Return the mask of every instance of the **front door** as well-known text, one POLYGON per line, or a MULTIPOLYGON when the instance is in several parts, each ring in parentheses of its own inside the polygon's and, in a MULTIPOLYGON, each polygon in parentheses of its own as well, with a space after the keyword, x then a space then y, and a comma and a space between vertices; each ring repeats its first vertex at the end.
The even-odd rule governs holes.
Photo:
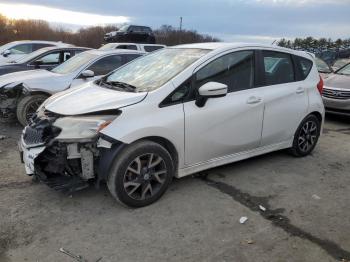
POLYGON ((195 105, 195 101, 184 102, 185 122, 185 165, 190 166, 214 159, 254 149, 260 145, 263 117, 263 102, 261 92, 259 88, 255 88, 254 71, 254 51, 248 50, 235 52, 223 55, 210 62, 199 70, 194 76, 193 87, 195 90, 204 84, 212 81, 222 83, 228 85, 228 93, 225 97, 217 98, 210 98, 202 108, 195 105))

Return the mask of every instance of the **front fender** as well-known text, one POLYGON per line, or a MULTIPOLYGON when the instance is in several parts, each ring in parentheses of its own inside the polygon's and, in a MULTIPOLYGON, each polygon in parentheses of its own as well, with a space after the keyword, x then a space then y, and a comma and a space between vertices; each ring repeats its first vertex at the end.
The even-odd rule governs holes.
POLYGON ((111 148, 100 148, 99 151, 100 155, 97 161, 98 162, 97 167, 97 173, 98 181, 97 185, 99 185, 101 181, 106 181, 108 180, 108 176, 109 174, 114 160, 117 156, 127 145, 119 141, 113 139, 106 136, 102 136, 101 138, 108 141, 112 143, 112 144, 111 148))

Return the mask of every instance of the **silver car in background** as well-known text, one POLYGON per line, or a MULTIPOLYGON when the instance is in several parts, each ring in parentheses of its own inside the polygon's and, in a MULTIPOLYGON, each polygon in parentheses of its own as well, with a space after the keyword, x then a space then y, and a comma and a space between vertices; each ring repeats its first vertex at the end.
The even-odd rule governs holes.
POLYGON ((324 85, 323 93, 322 93, 324 104, 328 113, 331 113, 350 116, 350 64, 347 65, 334 73, 334 74, 325 80, 324 85))
POLYGON ((131 50, 118 50, 105 51, 99 50, 90 50, 79 54, 68 60, 50 71, 44 70, 34 70, 7 74, 0 77, 0 117, 5 118, 12 118, 16 116, 19 121, 22 125, 26 125, 31 117, 42 103, 51 95, 75 86, 81 84, 88 82, 108 73, 119 67, 144 54, 142 52, 131 50))

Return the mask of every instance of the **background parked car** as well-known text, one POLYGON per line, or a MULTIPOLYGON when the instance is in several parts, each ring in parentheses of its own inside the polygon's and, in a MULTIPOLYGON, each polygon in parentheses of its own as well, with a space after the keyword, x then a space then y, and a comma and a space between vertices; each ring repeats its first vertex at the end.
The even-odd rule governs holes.
POLYGON ((333 72, 332 68, 323 60, 319 58, 316 57, 315 60, 318 71, 322 77, 323 79, 327 79, 333 72))
POLYGON ((337 59, 332 66, 332 68, 335 72, 336 71, 341 68, 348 64, 350 64, 350 58, 345 58, 341 59, 337 59))
POLYGON ((144 53, 138 51, 128 50, 119 50, 101 51, 103 50, 90 50, 79 54, 51 70, 52 71, 42 70, 26 71, 7 74, 0 77, 0 113, 5 117, 17 116, 17 118, 22 125, 26 125, 29 119, 43 101, 53 94, 97 78, 110 72, 128 62, 140 56, 144 53))
POLYGON ((155 44, 146 44, 128 43, 108 43, 99 48, 101 50, 121 49, 138 50, 138 51, 147 52, 152 52, 166 47, 165 45, 155 44))
POLYGON ((332 76, 325 80, 324 84, 325 84, 322 95, 323 97, 324 104, 326 108, 326 112, 330 113, 350 116, 350 64, 349 64, 335 72, 332 76))
POLYGON ((117 31, 110 32, 105 34, 104 39, 107 42, 122 42, 143 43, 147 43, 154 44, 155 42, 155 37, 151 28, 146 26, 130 25, 126 25, 122 27, 117 31))
POLYGON ((0 64, 0 75, 2 75, 14 72, 31 70, 38 69, 45 69, 50 70, 58 65, 62 63, 79 53, 89 50, 88 48, 80 47, 46 47, 33 52, 17 60, 4 64, 0 64))
POLYGON ((17 41, 8 43, 4 45, 0 46, 0 63, 2 62, 6 62, 16 60, 24 56, 37 50, 45 47, 56 46, 71 46, 73 45, 62 43, 63 42, 43 41, 31 40, 29 41, 26 40, 22 41, 17 41))

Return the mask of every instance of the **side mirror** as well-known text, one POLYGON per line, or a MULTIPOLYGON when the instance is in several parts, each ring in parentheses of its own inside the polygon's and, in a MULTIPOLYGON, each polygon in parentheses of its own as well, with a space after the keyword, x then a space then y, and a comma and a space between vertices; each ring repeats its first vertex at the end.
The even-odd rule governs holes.
POLYGON ((11 53, 11 51, 10 50, 6 50, 1 54, 5 57, 8 57, 11 53))
POLYGON ((222 97, 226 96, 228 90, 228 86, 224 84, 216 82, 208 82, 200 87, 198 90, 198 96, 196 100, 196 105, 199 107, 203 107, 208 99, 209 98, 215 98, 222 97))
POLYGON ((86 70, 82 72, 81 75, 82 78, 91 78, 95 76, 94 72, 91 70, 86 70))

